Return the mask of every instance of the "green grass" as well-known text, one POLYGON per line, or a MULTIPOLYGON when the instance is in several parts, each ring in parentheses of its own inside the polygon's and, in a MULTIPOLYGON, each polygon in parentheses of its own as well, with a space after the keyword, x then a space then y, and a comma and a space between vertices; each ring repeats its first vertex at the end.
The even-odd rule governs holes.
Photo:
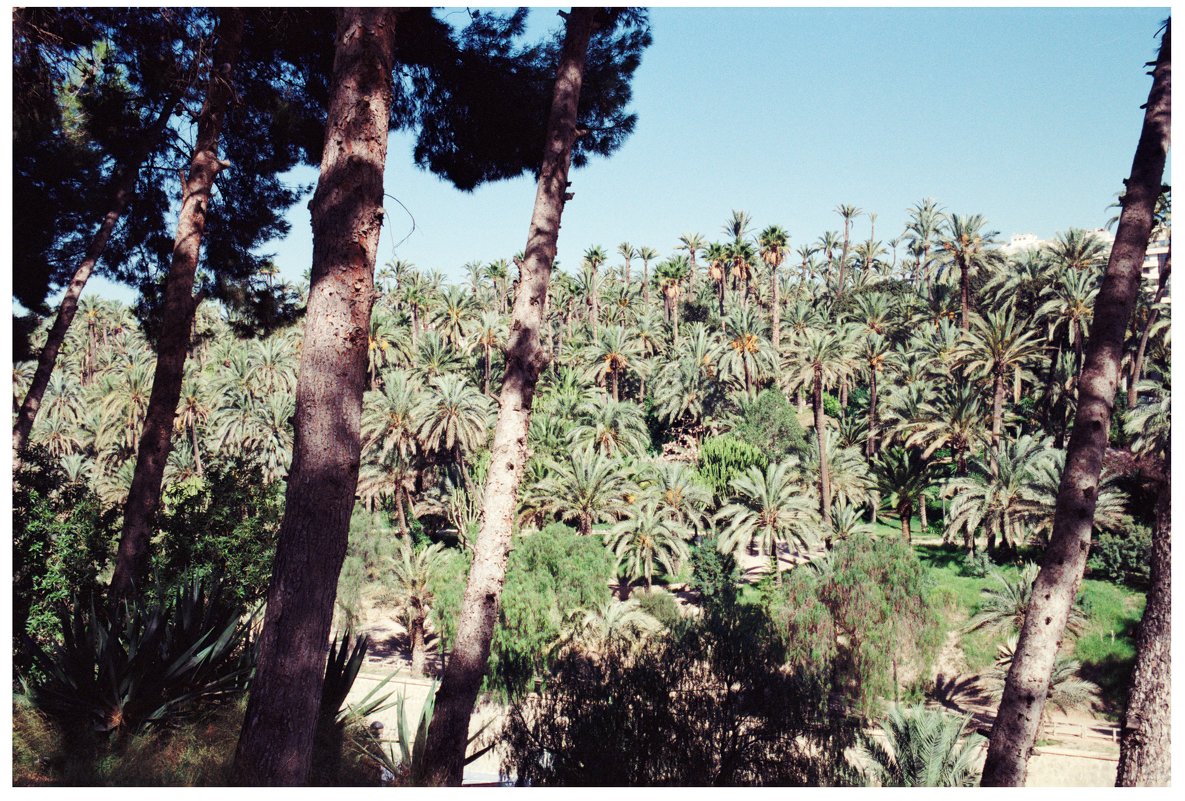
MULTIPOLYGON (((1089 618, 1086 629, 1073 645, 1073 657, 1082 663, 1081 674, 1100 686, 1104 711, 1114 716, 1122 707, 1135 653, 1135 634, 1145 601, 1143 593, 1110 582, 1088 579, 1083 582, 1080 598, 1089 618)), ((914 549, 919 558, 930 570, 940 593, 957 601, 945 612, 949 629, 962 628, 978 607, 983 589, 995 583, 993 578, 973 576, 967 571, 965 557, 960 548, 917 544, 914 549)), ((971 671, 979 671, 989 666, 995 658, 996 646, 1005 641, 1006 634, 978 631, 961 633, 960 643, 971 671)), ((1019 568, 1009 565, 997 568, 1013 575, 1019 568)))

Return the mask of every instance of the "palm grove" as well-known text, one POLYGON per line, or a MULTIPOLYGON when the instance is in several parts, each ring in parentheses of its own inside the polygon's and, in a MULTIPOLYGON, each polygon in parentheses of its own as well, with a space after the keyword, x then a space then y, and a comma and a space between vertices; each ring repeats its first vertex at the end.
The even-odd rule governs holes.
MULTIPOLYGON (((650 38, 643 11, 574 9, 553 41, 524 42, 524 14, 472 15, 463 29, 442 24, 429 10, 296 12, 191 9, 162 17, 112 12, 17 12, 15 177, 39 202, 21 210, 47 236, 22 243, 14 294, 38 313, 18 323, 28 342, 13 370, 16 444, 14 657, 24 704, 60 726, 88 720, 109 749, 229 705, 238 716, 225 775, 243 783, 340 782, 384 757, 338 692, 349 673, 323 646, 367 648, 352 632, 365 598, 399 615, 415 674, 438 659, 442 681, 423 739, 398 773, 409 780, 459 784, 474 705, 483 690, 511 705, 502 738, 509 772, 530 783, 974 783, 963 723, 895 709, 885 726, 896 755, 863 734, 885 704, 924 684, 940 637, 940 598, 910 545, 915 533, 938 538, 969 565, 1035 560, 1059 542, 1059 495, 1093 347, 1100 295, 1134 235, 1142 248, 1171 229, 1169 192, 1146 165, 1142 193, 1129 181, 1115 247, 1073 228, 1043 247, 1006 255, 988 221, 924 199, 908 210, 905 230, 878 241, 875 212, 838 205, 835 229, 810 239, 734 210, 718 231, 649 244, 590 245, 578 266, 554 264, 571 167, 613 151, 632 130, 628 83, 650 38), (416 161, 462 188, 532 170, 539 179, 525 250, 465 266, 462 282, 399 260, 376 266, 389 128, 417 129, 416 161), (299 162, 321 165, 311 204, 315 248, 307 281, 289 286, 256 248, 285 227, 278 213, 303 195, 278 177, 299 162), (136 308, 81 294, 93 269, 140 288, 136 308), (941 733, 948 749, 911 774, 904 754, 941 733), (699 614, 682 615, 661 585, 688 587, 699 614), (593 704, 611 686, 637 714, 593 704), (67 287, 56 316, 43 300, 67 287), (509 116, 496 93, 521 99, 509 116), (1131 228, 1141 201, 1148 226, 1131 228), (853 745, 872 768, 852 766, 853 745)), ((1124 389, 1106 410, 1110 437, 1087 536, 1151 570, 1150 598, 1167 598, 1169 343, 1166 262, 1156 283, 1140 283, 1121 317, 1112 370, 1124 389)), ((1124 741, 1123 783, 1167 782, 1167 722, 1150 712, 1167 688, 1167 605, 1149 602, 1124 741)), ((1020 632, 1035 572, 1018 588, 1020 632)), ((1156 77, 1167 110, 1167 54, 1156 77)))

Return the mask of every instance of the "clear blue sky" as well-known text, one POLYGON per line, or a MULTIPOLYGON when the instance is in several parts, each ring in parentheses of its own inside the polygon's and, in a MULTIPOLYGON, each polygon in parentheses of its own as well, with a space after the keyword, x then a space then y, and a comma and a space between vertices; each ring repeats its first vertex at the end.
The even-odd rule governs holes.
MULTIPOLYGON (((1003 237, 1028 231, 1044 238, 1071 227, 1101 227, 1131 163, 1150 81, 1142 65, 1156 55, 1156 32, 1169 9, 658 9, 652 11, 653 42, 635 78, 633 107, 639 118, 636 132, 611 159, 596 159, 573 175, 574 199, 566 208, 559 246, 560 266, 573 272, 585 248, 598 243, 611 252, 622 240, 670 254, 680 233, 694 231, 715 239, 732 208, 750 212, 757 226, 778 223, 790 231, 793 248, 841 226, 834 207, 844 202, 877 212, 877 237, 883 241, 900 233, 909 205, 931 196, 952 212, 982 213, 1003 237)), ((465 195, 412 165, 410 134, 396 134, 389 148, 386 189, 414 214, 416 230, 395 250, 412 226, 405 210, 389 199, 379 263, 396 256, 459 281, 465 261, 507 258, 524 247, 535 188, 530 177, 494 184, 465 195)), ((311 265, 309 214, 302 201, 291 211, 292 233, 272 248, 286 278, 295 279, 311 265)), ((534 25, 551 26, 554 10, 532 10, 534 25)), ((869 218, 860 217, 852 236, 867 237, 869 218)), ((312 169, 299 173, 299 181, 316 180, 312 169)))

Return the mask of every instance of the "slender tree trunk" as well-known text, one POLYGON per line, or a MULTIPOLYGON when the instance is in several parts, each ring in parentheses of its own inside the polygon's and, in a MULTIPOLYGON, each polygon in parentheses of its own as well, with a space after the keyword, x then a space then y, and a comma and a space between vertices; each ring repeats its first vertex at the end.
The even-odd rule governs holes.
POLYGON ((619 401, 618 375, 618 371, 615 369, 610 371, 611 394, 612 398, 615 402, 619 401))
POLYGON ((546 142, 523 268, 523 289, 516 301, 488 476, 483 501, 483 517, 461 611, 456 640, 436 696, 434 715, 428 733, 425 757, 432 785, 460 785, 470 718, 487 665, 511 541, 519 483, 528 456, 527 435, 536 384, 545 356, 539 345, 538 335, 565 202, 572 147, 577 134, 577 112, 589 42, 597 10, 581 6, 568 12, 566 34, 555 81, 546 142))
POLYGON ((490 395, 491 356, 491 347, 487 343, 484 347, 484 360, 483 383, 483 394, 490 395))
POLYGON ((823 522, 824 530, 830 530, 831 524, 831 493, 828 460, 828 455, 826 451, 825 421, 822 392, 822 384, 821 377, 816 373, 813 394, 814 418, 817 442, 819 462, 820 512, 823 522))
MULTIPOLYGON (((63 343, 77 311, 79 298, 98 260, 105 250, 111 235, 134 191, 141 167, 154 146, 160 139, 181 98, 181 92, 176 92, 168 99, 151 128, 145 133, 139 146, 117 175, 109 207, 66 289, 53 325, 48 333, 47 340, 38 357, 38 364, 29 388, 20 408, 14 428, 13 452, 14 470, 19 469, 22 456, 63 343)), ((87 374, 93 367, 93 333, 89 340, 92 350, 87 355, 87 368, 84 372, 83 386, 90 382, 87 374)))
POLYGON ((313 260, 296 402, 293 456, 259 649, 259 657, 233 770, 237 783, 256 785, 300 785, 308 778, 338 576, 344 558, 359 469, 361 405, 365 385, 367 337, 374 294, 373 275, 382 220, 383 174, 386 159, 397 10, 377 8, 339 10, 333 76, 319 182, 312 202, 313 260))
POLYGON ((424 676, 425 658, 424 616, 418 612, 411 622, 411 629, 409 635, 411 650, 411 659, 410 670, 413 677, 420 677, 424 676))
POLYGON ((926 497, 923 490, 923 493, 919 494, 918 503, 918 508, 921 528, 923 533, 928 532, 928 526, 926 497))
POLYGON ((1021 786, 1025 782, 1028 761, 1046 702, 1054 660, 1064 633, 1069 611, 1079 588, 1089 550, 1099 482, 1117 388, 1126 328, 1132 312, 1160 189, 1169 139, 1171 99, 1170 28, 1166 25, 1139 141, 1110 258, 1096 301, 1085 363, 1079 383, 1079 401, 1056 504, 1053 532, 1038 575, 993 728, 981 783, 986 786, 1021 786))
POLYGON ((1166 461, 1166 472, 1158 494, 1151 560, 1151 587, 1138 633, 1136 658, 1123 725, 1116 786, 1168 786, 1170 781, 1171 639, 1171 520, 1170 484, 1166 461))
POLYGON ((1002 427, 1003 406, 1005 394, 1004 377, 1000 371, 996 370, 993 377, 993 395, 990 458, 991 468, 993 476, 998 475, 998 465, 1000 438, 1002 427))
POLYGON ((912 506, 907 502, 898 506, 898 512, 903 538, 906 544, 911 544, 912 540, 911 531, 912 506))
POLYGON ((1152 330, 1158 318, 1159 311, 1155 306, 1160 303, 1165 291, 1170 270, 1170 262, 1166 262, 1159 276, 1158 287, 1153 302, 1153 306, 1147 322, 1141 335, 1131 370, 1131 376, 1127 390, 1127 398, 1128 408, 1134 408, 1138 400, 1138 394, 1136 386, 1141 377, 1146 347, 1152 330))
POLYGON ((960 272, 960 302, 961 306, 960 321, 960 327, 963 332, 969 330, 969 267, 964 256, 959 256, 958 261, 960 272))
POLYGON ((868 431, 866 456, 870 461, 876 454, 877 416, 876 417, 877 405, 877 392, 876 369, 874 365, 870 372, 869 410, 868 411, 868 431))
POLYGON ((195 464, 196 473, 199 478, 203 476, 203 468, 200 451, 200 443, 197 431, 197 424, 195 420, 190 426, 191 440, 195 464))
POLYGON ((772 342, 776 354, 780 341, 780 304, 776 268, 771 268, 771 287, 772 311, 771 332, 772 342))
POLYGON ((837 288, 836 292, 837 296, 842 296, 844 291, 845 273, 846 262, 849 250, 849 242, 850 220, 845 217, 844 228, 844 232, 839 265, 837 288))
POLYGON ((127 596, 146 573, 149 556, 149 544, 183 381, 185 361, 188 353, 192 322, 200 299, 194 296, 193 289, 213 186, 218 173, 229 164, 217 158, 218 145, 225 114, 234 96, 232 79, 241 43, 244 16, 240 9, 226 8, 220 14, 207 95, 198 120, 198 134, 185 183, 170 267, 164 285, 163 325, 158 344, 154 380, 139 443, 135 469, 125 508, 122 534, 111 588, 114 599, 127 596))

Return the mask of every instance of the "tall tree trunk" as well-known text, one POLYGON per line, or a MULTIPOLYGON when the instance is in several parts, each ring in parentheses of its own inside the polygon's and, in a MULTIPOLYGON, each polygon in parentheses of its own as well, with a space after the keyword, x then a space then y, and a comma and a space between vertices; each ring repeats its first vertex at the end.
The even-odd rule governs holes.
POLYGON ((981 783, 986 786, 1021 786, 1025 782, 1028 761, 1046 702, 1054 660, 1063 637, 1068 614, 1080 584, 1088 555, 1100 476, 1117 388, 1126 328, 1132 312, 1162 180, 1170 132, 1171 85, 1170 30, 1166 24, 1139 141, 1109 262, 1098 294, 1083 371, 1079 383, 1079 400, 1056 504, 1053 531, 1038 575, 993 728, 981 783))
POLYGON ((844 231, 839 266, 837 287, 836 296, 842 296, 844 288, 846 262, 849 250, 850 219, 845 217, 844 226, 844 231))
POLYGON ((150 540, 183 381, 185 363, 191 339, 191 327, 200 298, 194 296, 193 289, 213 186, 218 173, 229 165, 218 158, 218 145, 225 114, 234 96, 232 79, 240 48, 243 28, 242 9, 224 8, 220 14, 206 98, 198 120, 197 138, 185 183, 170 267, 163 288, 162 330, 159 338, 153 384, 139 443, 134 473, 125 508, 124 521, 111 588, 114 598, 126 597, 144 576, 148 566, 150 540))
POLYGON ((235 758, 234 777, 238 783, 256 785, 300 785, 308 778, 338 576, 346 549, 349 522, 354 505, 361 447, 360 422, 367 358, 367 341, 374 293, 373 276, 382 221, 383 177, 387 147, 397 10, 378 8, 351 8, 338 11, 333 78, 319 182, 312 201, 313 263, 296 398, 293 456, 261 637, 256 673, 235 758))
POLYGON ((1166 260, 1164 267, 1160 271, 1157 291, 1154 297, 1152 310, 1140 338, 1136 353, 1134 357, 1127 389, 1127 400, 1128 408, 1134 408, 1138 400, 1138 394, 1136 386, 1141 377, 1146 347, 1152 330, 1158 318, 1159 311, 1155 306, 1160 303, 1165 291, 1170 271, 1170 262, 1166 260))
POLYGON ((1171 641, 1171 509, 1169 476, 1166 463, 1166 472, 1158 494, 1151 560, 1151 587, 1141 622, 1137 642, 1137 652, 1123 724, 1116 786, 1168 786, 1170 781, 1171 641))
POLYGON ((534 391, 545 358, 538 341, 543 305, 556 252, 561 217, 565 204, 572 147, 576 137, 577 112, 589 42, 597 9, 581 7, 568 12, 566 33, 554 86, 547 137, 523 267, 523 290, 516 300, 489 470, 483 500, 483 520, 475 547, 455 643, 436 697, 434 716, 429 729, 425 756, 432 785, 461 784, 470 718, 487 665, 511 541, 519 483, 527 458, 527 437, 534 391))
POLYGON ((484 344, 484 360, 483 383, 482 393, 488 396, 490 392, 491 358, 491 346, 488 344, 484 344))
POLYGON ((964 256, 960 255, 957 259, 960 271, 960 329, 965 332, 969 330, 969 267, 964 256))
POLYGON ((1003 406, 1005 394, 1004 378, 1002 373, 997 369, 993 377, 993 386, 992 419, 990 436, 991 446, 989 450, 990 458, 990 464, 993 476, 998 475, 998 465, 1000 438, 1002 427, 1003 406))
POLYGON ((877 392, 876 369, 874 365, 870 372, 869 408, 868 413, 868 430, 866 456, 869 461, 876 455, 877 415, 877 392))
MULTIPOLYGON (((64 340, 76 314, 79 298, 98 260, 105 250, 111 235, 134 191, 141 167, 153 148, 160 139, 182 96, 182 92, 178 91, 169 97, 150 129, 145 132, 139 145, 117 175, 108 209, 63 295, 55 321, 48 334, 46 343, 38 357, 38 364, 29 388, 20 408, 14 428, 13 441, 14 470, 20 467, 21 459, 64 340)), ((93 362, 93 351, 87 354, 83 385, 87 385, 93 362)), ((93 334, 89 340, 93 349, 93 334)))
POLYGON ((780 309, 779 290, 777 278, 776 268, 771 268, 771 288, 772 310, 771 332, 772 342, 776 354, 780 341, 780 309))
POLYGON ((826 451, 825 422, 822 392, 822 381, 820 376, 816 375, 813 393, 814 419, 817 441, 819 464, 820 509, 824 530, 829 532, 831 525, 831 492, 828 459, 828 455, 826 451))
POLYGON ((923 489, 923 492, 919 494, 918 503, 918 508, 921 528, 924 535, 928 530, 928 526, 926 497, 923 489))

